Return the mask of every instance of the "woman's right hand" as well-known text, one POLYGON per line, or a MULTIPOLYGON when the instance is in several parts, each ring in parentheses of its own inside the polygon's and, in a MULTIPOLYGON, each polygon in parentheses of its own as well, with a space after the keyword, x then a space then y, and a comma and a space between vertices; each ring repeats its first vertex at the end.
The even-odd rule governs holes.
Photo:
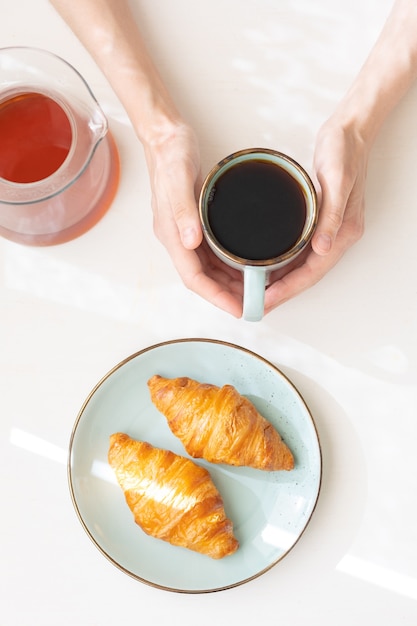
POLYGON ((220 262, 204 242, 198 213, 197 200, 201 183, 199 146, 194 132, 186 123, 176 123, 157 137, 143 144, 150 177, 154 230, 157 237, 167 250, 185 286, 219 308, 237 317, 242 316, 242 303, 243 283, 241 273, 220 262))

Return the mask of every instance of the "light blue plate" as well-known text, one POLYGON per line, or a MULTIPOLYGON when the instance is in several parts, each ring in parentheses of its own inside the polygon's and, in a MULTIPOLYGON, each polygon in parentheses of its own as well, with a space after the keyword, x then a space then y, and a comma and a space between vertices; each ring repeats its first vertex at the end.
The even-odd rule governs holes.
POLYGON ((321 483, 321 450, 314 422, 308 408, 293 384, 275 366, 256 354, 238 346, 218 341, 199 339, 186 339, 157 344, 134 354, 113 368, 93 389, 79 412, 71 437, 68 470, 70 490, 75 509, 84 528, 96 546, 112 563, 137 580, 167 590, 192 593, 216 591, 242 584, 264 573, 284 557, 296 543, 307 526, 316 505, 321 483), (238 551, 231 556, 216 560, 147 536, 134 522, 132 514, 107 462, 110 434, 122 431, 133 437, 186 456, 185 450, 168 428, 165 418, 159 413, 150 400, 147 381, 154 374, 169 377, 185 376, 218 385, 231 384, 254 403, 259 411, 276 427, 294 454, 296 468, 289 472, 270 472, 198 462, 207 468, 222 496, 228 517, 233 521, 235 534, 240 544, 238 551))

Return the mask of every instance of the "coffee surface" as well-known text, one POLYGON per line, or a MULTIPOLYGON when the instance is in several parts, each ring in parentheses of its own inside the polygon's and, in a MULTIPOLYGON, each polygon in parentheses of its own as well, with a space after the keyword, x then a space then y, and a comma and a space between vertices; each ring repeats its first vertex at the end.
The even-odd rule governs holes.
POLYGON ((208 205, 208 220, 214 236, 224 248, 235 255, 248 260, 266 260, 279 256, 293 247, 302 233, 306 217, 306 201, 303 191, 296 180, 285 170, 271 162, 260 160, 251 160, 234 165, 220 176, 212 189, 208 205))

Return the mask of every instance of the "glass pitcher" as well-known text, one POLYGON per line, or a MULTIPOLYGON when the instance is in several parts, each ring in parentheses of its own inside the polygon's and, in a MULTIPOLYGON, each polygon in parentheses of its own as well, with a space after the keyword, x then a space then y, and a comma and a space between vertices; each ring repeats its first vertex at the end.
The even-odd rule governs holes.
POLYGON ((60 57, 41 49, 25 47, 0 48, 0 235, 13 241, 29 245, 49 245, 66 242, 84 233, 102 217, 109 207, 117 190, 119 178, 119 161, 117 148, 108 127, 107 119, 86 82, 76 69, 60 57))

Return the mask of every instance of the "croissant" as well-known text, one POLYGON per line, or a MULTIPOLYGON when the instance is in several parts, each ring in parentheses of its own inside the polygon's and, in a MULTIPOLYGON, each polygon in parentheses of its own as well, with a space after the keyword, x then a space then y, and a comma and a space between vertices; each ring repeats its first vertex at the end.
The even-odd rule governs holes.
POLYGON ((235 466, 247 466, 263 470, 291 470, 294 466, 293 454, 272 425, 260 414, 249 400, 240 395, 232 385, 225 385, 220 388, 211 384, 201 383, 186 377, 168 379, 155 374, 148 382, 151 398, 158 410, 163 413, 173 434, 180 439, 189 455, 195 458, 202 458, 213 463, 223 463, 235 466))
POLYGON ((175 545, 184 547, 217 559, 230 555, 238 549, 239 544, 233 533, 233 524, 226 516, 221 496, 212 481, 209 472, 192 461, 167 450, 156 448, 146 442, 137 441, 122 433, 111 434, 108 457, 109 463, 115 472, 119 484, 124 492, 127 504, 133 513, 135 521, 147 534, 175 545))

